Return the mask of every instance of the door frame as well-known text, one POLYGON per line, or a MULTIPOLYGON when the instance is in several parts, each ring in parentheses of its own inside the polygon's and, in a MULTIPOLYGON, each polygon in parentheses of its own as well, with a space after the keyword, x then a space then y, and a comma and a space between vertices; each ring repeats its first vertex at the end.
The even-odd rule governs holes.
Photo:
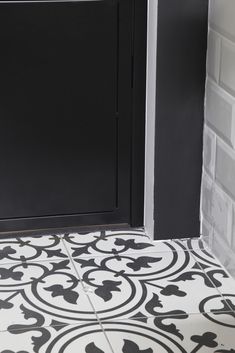
POLYGON ((144 214, 144 227, 146 232, 151 239, 154 239, 154 203, 155 161, 155 132, 156 110, 156 75, 157 63, 156 59, 157 55, 157 36, 158 14, 158 0, 148 0, 147 27, 147 49, 146 72, 146 98, 145 139, 145 169, 144 214))
MULTIPOLYGON (((147 234, 153 239, 157 240, 176 237, 181 238, 200 237, 200 189, 202 166, 202 146, 204 94, 205 89, 206 67, 207 29, 208 0, 193 1, 189 4, 185 0, 180 1, 180 10, 178 4, 179 13, 175 13, 172 7, 172 13, 176 16, 173 23, 178 23, 181 38, 176 36, 173 40, 178 51, 174 56, 179 58, 174 67, 175 71, 182 72, 181 82, 184 87, 185 93, 188 88, 187 94, 191 93, 194 99, 191 105, 187 104, 184 94, 180 91, 173 95, 173 100, 177 96, 178 108, 173 110, 169 116, 174 116, 179 126, 173 125, 172 133, 173 137, 167 147, 161 141, 164 134, 165 141, 170 136, 165 136, 166 122, 159 126, 159 121, 165 113, 168 103, 159 104, 158 100, 160 95, 159 83, 160 77, 163 83, 162 72, 166 72, 166 78, 170 81, 174 75, 170 77, 170 70, 164 69, 159 70, 160 61, 165 63, 157 48, 159 44, 158 35, 159 15, 158 0, 148 0, 148 34, 147 67, 146 112, 146 153, 145 176, 145 219, 144 224, 147 234), (177 186, 173 195, 174 207, 170 207, 172 195, 172 186, 171 179, 173 170, 177 170, 178 162, 174 156, 177 153, 184 168, 175 174, 175 182, 177 186), (162 151, 166 151, 171 167, 166 168, 163 153, 159 153, 159 144, 162 151), (190 156, 182 152, 182 145, 190 151, 190 156), (159 135, 161 126, 163 135, 159 135), (161 194, 161 200, 158 194, 158 189, 161 194), (162 210, 163 202, 166 209, 162 210), (180 136, 179 131, 184 132, 180 136), (186 17, 191 20, 185 21, 186 17), (196 132, 192 136, 192 131, 196 132), (184 33, 188 33, 187 37, 184 33)), ((179 79, 176 75, 171 83, 175 85, 179 84, 179 79)), ((171 10, 170 0, 164 5, 171 10)), ((172 57, 165 52, 166 60, 172 57)), ((178 33, 172 31, 172 38, 178 33)))
POLYGON ((134 0, 133 3, 134 10, 133 11, 133 59, 133 81, 132 86, 133 90, 132 105, 133 109, 132 114, 132 145, 131 168, 131 227, 143 227, 144 223, 145 183, 145 156, 146 106, 146 77, 147 67, 146 69, 147 55, 148 7, 148 0, 134 0))

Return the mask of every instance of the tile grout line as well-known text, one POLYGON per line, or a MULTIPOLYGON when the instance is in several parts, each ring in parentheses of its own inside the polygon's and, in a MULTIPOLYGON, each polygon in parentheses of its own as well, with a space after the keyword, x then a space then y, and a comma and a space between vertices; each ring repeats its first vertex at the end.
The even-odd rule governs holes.
MULTIPOLYGON (((192 248, 189 248, 187 243, 182 245, 185 247, 185 251, 184 249, 176 250, 173 251, 175 252, 187 252, 191 254, 198 265, 199 265, 200 269, 202 269, 206 276, 208 278, 207 274, 205 272, 198 263, 195 257, 192 253, 192 251, 196 251, 192 248)), ((102 325, 102 321, 109 322, 115 320, 120 321, 131 320, 131 318, 116 318, 104 319, 100 319, 93 304, 92 305, 93 309, 94 307, 94 311, 96 314, 97 318, 102 325)), ((199 313, 191 312, 187 312, 188 315, 199 315, 208 314, 211 312, 209 311, 206 311, 202 312, 197 312, 199 313)), ((163 317, 167 318, 169 316, 167 315, 158 315, 154 316, 147 316, 148 318, 153 317, 163 317)), ((156 253, 168 253, 172 251, 173 250, 168 250, 170 251, 165 251, 153 252, 156 253)), ((211 281, 210 279, 209 279, 215 289, 217 289, 218 294, 225 299, 211 281)), ((131 255, 139 255, 138 251, 134 253, 129 253, 125 255, 131 255)), ((232 310, 229 305, 230 310, 224 311, 224 313, 231 312, 232 310)), ((96 258, 103 258, 106 256, 93 256, 96 258)), ((150 253, 152 252, 147 252, 141 251, 141 254, 145 253, 146 254, 150 253)), ((81 256, 81 257, 72 258, 72 261, 77 258, 85 258, 81 256)), ((180 240, 176 240, 180 243, 184 243, 180 240)), ((86 293, 91 302, 92 304, 92 302, 88 294, 86 293)), ((197 250, 201 250, 200 246, 197 250)), ((174 239, 172 242, 176 242, 174 239)), ((66 248, 67 252, 68 252, 67 246, 66 248)), ((180 315, 175 315, 178 316, 182 316, 180 315)), ((142 318, 144 317, 139 317, 142 318)))
MULTIPOLYGON (((130 321, 134 322, 136 321, 140 321, 144 319, 155 319, 153 318, 169 319, 181 317, 186 315, 191 316, 199 316, 207 314, 211 314, 211 311, 205 311, 201 312, 187 312, 184 314, 174 314, 173 316, 171 315, 161 314, 157 315, 141 316, 135 318, 131 317, 117 318, 103 319, 99 319, 99 320, 102 324, 103 322, 107 323, 115 321, 122 322, 126 321, 130 321)), ((229 313, 233 313, 233 310, 229 309, 230 310, 221 311, 221 313, 225 314, 229 313)))
POLYGON ((210 247, 209 250, 211 253, 213 257, 224 271, 228 276, 231 280, 235 281, 235 279, 229 272, 226 268, 221 262, 216 254, 212 253, 212 249, 210 247))
MULTIPOLYGON (((170 319, 185 316, 185 314, 177 314, 173 316, 173 317, 169 315, 146 316, 142 317, 130 318, 122 318, 104 319, 100 319, 95 321, 78 321, 73 323, 52 325, 48 325, 42 326, 32 325, 31 328, 35 329, 42 328, 46 327, 44 328, 67 327, 81 325, 94 324, 98 321, 102 327, 102 323, 112 323, 113 321, 122 322, 130 321, 133 322, 137 321, 141 322, 141 319, 150 319, 159 318, 170 319)), ((206 314, 210 314, 211 312, 201 312, 196 313, 186 313, 187 315, 192 316, 200 316, 206 314)), ((233 310, 228 310, 226 311, 222 311, 223 314, 233 313, 233 310)), ((17 329, 12 329, 12 331, 16 331, 21 332, 24 328, 25 327, 17 329)), ((0 334, 4 332, 8 332, 8 328, 4 330, 0 330, 0 334)), ((102 329, 103 332, 106 329, 102 329)))
POLYGON ((69 261, 70 260, 69 257, 65 257, 67 258, 54 258, 42 260, 36 260, 38 259, 26 261, 19 261, 21 260, 14 262, 0 263, 0 266, 17 265, 28 264, 35 264, 39 263, 37 264, 48 262, 46 263, 56 261, 56 262, 63 261, 67 261, 65 260, 69 261))
POLYGON ((73 259, 70 254, 63 238, 62 237, 62 242, 66 250, 69 257, 70 263, 72 264, 73 268, 79 279, 82 285, 83 289, 84 292, 90 304, 96 318, 104 335, 107 342, 110 348, 112 353, 115 353, 112 346, 110 341, 101 322, 94 306, 90 298, 85 289, 85 286, 83 281, 79 274, 78 270, 77 269, 73 260, 73 259))
MULTIPOLYGON (((107 256, 115 256, 115 254, 109 253, 111 254, 98 255, 92 254, 84 256, 83 255, 72 258, 70 255, 66 255, 66 257, 52 257, 50 260, 49 258, 42 260, 36 260, 38 259, 32 260, 28 260, 24 261, 18 260, 7 262, 0 262, 0 266, 6 266, 8 265, 28 263, 28 264, 33 263, 39 263, 46 262, 59 261, 75 259, 80 259, 99 258, 103 258, 107 256)), ((133 252, 123 253, 118 254, 119 256, 123 255, 126 256, 132 255, 151 254, 160 254, 164 253, 164 254, 172 252, 188 252, 189 250, 190 249, 180 250, 182 249, 177 250, 173 250, 169 249, 171 250, 159 251, 145 251, 139 250, 139 252, 133 252)), ((63 242, 63 239, 60 240, 63 242)), ((67 252, 69 251, 66 248, 67 252)), ((64 242, 63 245, 65 246, 64 242)))
MULTIPOLYGON (((211 248, 208 247, 207 250, 209 252, 219 265, 222 270, 227 274, 229 279, 234 281, 234 279, 229 273, 220 261, 217 256, 213 253, 211 248)), ((231 311, 235 313, 235 310, 232 309, 227 301, 226 297, 223 294, 220 290, 220 289, 215 286, 211 280, 212 283, 219 293, 223 298, 226 302, 231 311)), ((207 275, 205 271, 204 271, 206 275, 207 275)), ((208 276, 206 277, 210 279, 208 276)), ((199 266, 201 265, 199 264, 198 264, 199 266)))
MULTIPOLYGON (((63 245, 65 253, 67 253, 66 258, 60 258, 40 260, 38 261, 31 260, 25 263, 46 263, 58 261, 69 261, 81 283, 82 289, 88 300, 93 310, 94 315, 97 321, 89 321, 92 322, 97 322, 97 326, 101 328, 100 334, 104 334, 107 343, 112 353, 115 353, 114 348, 109 339, 108 334, 108 329, 106 333, 105 324, 113 321, 117 321, 121 323, 127 321, 134 321, 130 318, 112 319, 105 320, 100 319, 98 314, 86 289, 89 286, 85 286, 85 283, 80 276, 79 268, 76 267, 76 264, 72 256, 72 252, 67 247, 65 239, 63 239, 63 234, 60 237, 60 244, 63 245)), ((217 291, 221 297, 222 297, 226 300, 220 292, 215 286, 208 276, 206 272, 200 265, 197 259, 193 253, 201 250, 200 248, 196 250, 189 248, 186 242, 183 246, 187 248, 173 251, 182 254, 182 251, 187 252, 192 255, 193 258, 198 265, 200 269, 204 272, 209 281, 217 291)), ((143 254, 150 254, 152 251, 145 252, 140 251, 139 254, 136 250, 136 252, 126 254, 124 253, 123 255, 130 256, 135 255, 137 256, 143 254)), ((93 255, 84 257, 80 256, 76 257, 77 259, 81 258, 85 259, 93 257, 94 258, 100 258, 109 256, 109 254, 102 256, 98 255, 98 256, 93 255)), ((164 315, 158 315, 156 316, 148 316, 145 318, 149 319, 157 317, 163 317, 166 319, 171 317, 164 315)), ((193 313, 187 312, 187 315, 192 317, 194 315, 204 315, 208 312, 199 313, 193 313)), ((85 322, 79 322, 79 321, 73 324, 69 324, 66 326, 75 326, 81 324, 85 324, 85 322)), ((167 251, 154 251, 154 253, 165 254, 171 252, 171 250, 167 251)), ((227 313, 233 312, 232 310, 224 311, 225 315, 227 313)), ((62 325, 54 325, 54 327, 59 327, 62 325)), ((18 265, 19 261, 13 263, 18 265)), ((177 317, 182 315, 174 315, 177 317)), ((44 327, 52 327, 52 325, 44 327)), ((12 262, 7 264, 13 264, 12 262)), ((227 307, 231 309, 229 305, 227 307)), ((174 244, 174 241, 171 243, 174 244)), ((141 319, 142 317, 138 318, 141 319)), ((19 263, 22 264, 22 262, 19 263)))
MULTIPOLYGON (((67 253, 67 257, 57 257, 49 259, 40 260, 34 259, 36 260, 26 260, 25 263, 37 263, 55 261, 60 261, 68 259, 68 260, 72 258, 67 247, 63 237, 64 233, 62 234, 57 234, 57 235, 62 243, 67 253)), ((144 250, 140 250, 140 252, 138 253, 133 251, 126 253, 122 253, 125 255, 137 255, 142 254, 157 253, 166 253, 174 251, 174 252, 183 251, 188 251, 189 249, 184 245, 185 249, 181 249, 177 250, 173 249, 166 250, 160 251, 162 250, 157 250, 157 251, 153 249, 153 251, 149 250, 149 251, 144 250)), ((111 252, 110 254, 106 254, 100 255, 92 254, 84 256, 82 255, 74 258, 99 258, 113 255, 111 252)), ((20 264, 24 263, 20 260, 11 260, 13 261, 5 262, 0 262, 0 266, 3 265, 3 266, 7 265, 16 264, 20 264)), ((175 243, 177 244, 176 240, 174 240, 170 239, 170 240, 163 241, 162 243, 167 242, 171 243, 175 243)), ((150 243, 151 245, 156 248, 157 243, 151 242, 150 243)), ((147 237, 146 235, 143 237, 147 237)))
POLYGON ((204 273, 206 277, 216 290, 220 297, 225 300, 226 303, 230 309, 230 311, 234 312, 233 310, 228 303, 226 299, 220 291, 215 285, 212 281, 207 274, 205 270, 200 264, 193 253, 194 249, 190 249, 188 248, 190 252, 197 264, 203 272, 204 273))
MULTIPOLYGON (((67 253, 66 257, 53 257, 50 259, 48 258, 40 260, 36 259, 21 261, 23 260, 14 260, 7 262, 0 262, 0 266, 10 265, 14 264, 33 263, 37 263, 55 261, 60 261, 73 259, 70 254, 69 250, 68 250, 63 238, 61 237, 60 236, 60 241, 63 245, 67 253)), ((100 258, 108 256, 115 256, 114 254, 110 253, 111 254, 106 254, 100 255, 92 254, 83 256, 83 255, 75 257, 74 259, 79 258, 85 259, 88 258, 100 258)), ((126 254, 129 255, 133 255, 133 254, 137 255, 137 253, 131 252, 126 254)), ((141 253, 148 253, 150 252, 142 251, 141 249, 141 253)), ((160 252, 170 252, 171 250, 167 251, 157 251, 160 252)), ((154 251, 151 253, 155 253, 155 251, 154 251)))
MULTIPOLYGON (((63 254, 67 257, 57 257, 49 259, 50 258, 42 259, 42 260, 35 258, 37 259, 28 260, 26 259, 25 261, 19 260, 14 260, 7 262, 1 262, 0 260, 0 266, 4 266, 16 264, 21 264, 40 263, 45 262, 58 261, 69 260, 69 257, 65 254, 63 254)), ((61 241, 62 240, 61 235, 56 235, 59 239, 59 243, 56 245, 60 247, 58 248, 62 250, 60 245, 61 241)), ((14 245, 14 243, 8 242, 7 239, 4 239, 6 244, 14 245)), ((27 238, 32 238, 31 236, 27 236, 27 238)), ((1 243, 1 238, 0 240, 0 245, 1 243)), ((9 239, 13 239, 15 238, 11 238, 9 239)), ((67 253, 67 249, 63 249, 66 250, 67 253)), ((49 234, 48 237, 50 236, 49 234)), ((17 243, 16 245, 18 245, 17 243)), ((33 245, 32 246, 33 248, 33 245)))
MULTIPOLYGON (((77 321, 73 323, 63 324, 48 325, 48 324, 42 326, 32 325, 30 326, 22 325, 23 327, 21 328, 13 329, 10 331, 15 332, 19 332, 23 331, 26 327, 26 329, 33 329, 50 328, 59 328, 70 327, 74 327, 78 325, 84 325, 95 324, 97 320, 95 321, 77 321)), ((9 332, 9 330, 7 329, 3 330, 0 330, 0 335, 4 332, 9 332)))
POLYGON ((117 255, 112 253, 104 255, 91 255, 93 254, 86 256, 78 256, 72 258, 74 259, 81 259, 98 258, 103 258, 111 256, 115 257, 116 256, 123 256, 136 255, 136 256, 144 254, 163 254, 175 252, 188 252, 187 248, 186 250, 178 250, 160 251, 150 251, 146 252, 146 251, 139 250, 139 252, 132 252, 118 253, 117 255))
MULTIPOLYGON (((80 281, 86 296, 87 297, 92 308, 95 316, 103 332, 112 352, 115 353, 112 346, 106 333, 105 329, 102 324, 102 322, 121 321, 131 320, 131 318, 116 319, 112 319, 104 320, 100 319, 99 316, 94 307, 90 297, 85 289, 84 283, 80 276, 75 264, 74 260, 71 255, 69 251, 63 238, 63 233, 59 237, 61 243, 64 247, 68 257, 64 258, 49 259, 36 261, 32 260, 28 261, 29 264, 32 263, 50 262, 57 261, 64 261, 68 260, 72 265, 80 281)), ((209 281, 217 291, 220 296, 224 298, 227 304, 226 299, 210 279, 207 274, 205 270, 201 267, 195 256, 192 251, 202 250, 200 249, 194 250, 192 247, 191 250, 186 242, 186 249, 175 250, 173 251, 179 252, 186 251, 190 253, 200 268, 205 274, 209 281)), ((151 253, 151 251, 145 252, 140 251, 140 253, 136 252, 126 254, 126 256, 136 254, 134 255, 139 255, 144 253, 147 254, 151 253)), ((92 255, 84 257, 80 256, 76 258, 86 258, 91 257, 98 258, 106 256, 98 256, 92 255)), ((189 315, 202 315, 208 313, 206 312, 202 313, 186 313, 189 315)), ((173 250, 167 251, 158 251, 153 253, 167 253, 173 250)), ((10 264, 22 264, 22 262, 16 261, 18 262, 7 263, 10 264)), ((167 315, 159 315, 156 317, 163 317, 167 318, 167 315)), ((228 306, 231 310, 229 311, 225 311, 225 313, 232 312, 234 311, 228 306)), ((81 323, 79 322, 72 324, 67 325, 75 325, 81 323)), ((146 318, 153 318, 157 316, 150 316, 146 318)), ((173 239, 172 243, 176 242, 173 239)), ((180 316, 179 314, 175 316, 180 316)), ((52 326, 47 326, 50 327, 52 326)))

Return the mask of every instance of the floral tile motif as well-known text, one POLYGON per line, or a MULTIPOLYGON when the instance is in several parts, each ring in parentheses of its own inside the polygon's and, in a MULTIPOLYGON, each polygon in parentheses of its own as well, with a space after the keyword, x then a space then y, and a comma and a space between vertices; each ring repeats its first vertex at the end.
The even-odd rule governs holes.
POLYGON ((0 332, 0 353, 58 353, 102 353, 100 352, 108 353, 112 353, 111 348, 100 325, 96 322, 94 323, 79 324, 66 326, 34 327, 28 327, 21 330, 13 330, 2 332, 0 332))
POLYGON ((112 231, 48 236, 20 237, 0 239, 0 353, 78 353, 103 353, 235 353, 234 333, 235 329, 235 283, 200 239, 153 242, 140 230, 131 231, 112 231))
POLYGON ((186 242, 186 245, 189 250, 195 251, 202 250, 207 250, 208 252, 208 246, 204 240, 200 238, 195 238, 191 239, 188 239, 182 242, 186 242))
MULTIPOLYGON (((234 339, 235 325, 235 319, 229 312, 218 316, 212 314, 207 317, 201 314, 179 316, 148 318, 142 318, 141 320, 111 321, 102 323, 108 338, 115 353, 197 353, 235 353, 235 343, 234 339)), ((101 351, 98 353, 106 353, 101 351)))
POLYGON ((111 255, 120 255, 144 252, 163 252, 174 251, 187 250, 181 242, 165 241, 154 242, 150 239, 141 231, 105 231, 89 233, 76 233, 64 234, 63 239, 64 243, 68 251, 73 258, 80 257, 93 257, 111 255))
POLYGON ((82 321, 97 321, 92 307, 80 281, 77 276, 75 271, 68 260, 56 261, 58 262, 19 263, 0 265, 0 313, 1 317, 0 324, 0 331, 22 329, 22 327, 31 327, 72 324, 82 321))
POLYGON ((69 258, 60 237, 57 235, 50 235, 48 236, 35 236, 33 237, 17 236, 14 238, 6 238, 4 239, 0 238, 0 265, 6 263, 32 261, 42 261, 54 259, 64 259, 69 258))
MULTIPOLYGON (((207 298, 220 295, 202 269, 198 266, 190 252, 182 251, 179 252, 174 251, 170 252, 150 253, 114 255, 104 257, 86 258, 76 258, 74 261, 77 270, 85 285, 86 290, 97 313, 100 320, 130 318, 135 317, 165 315, 183 315, 186 313, 197 313, 204 312, 205 308, 200 305, 207 298)), ((213 309, 221 309, 220 303, 213 309)))
POLYGON ((230 308, 235 311, 235 281, 228 273, 213 255, 210 252, 204 251, 200 253, 198 252, 194 252, 193 255, 198 261, 199 266, 203 269, 206 274, 210 279, 214 286, 220 293, 220 294, 224 296, 230 308))
MULTIPOLYGON (((165 240, 163 241, 153 241, 154 245, 155 245, 154 252, 160 252, 175 251, 179 252, 180 251, 188 251, 187 244, 186 242, 179 240, 165 240)), ((153 250, 150 251, 153 252, 153 250)))
POLYGON ((131 232, 132 231, 124 232, 118 232, 100 231, 102 232, 84 233, 75 233, 65 234, 63 238, 65 245, 72 257, 80 257, 101 256, 131 252, 142 251, 148 251, 149 248, 155 248, 152 242, 143 232, 139 231, 131 232))
POLYGON ((205 243, 205 242, 199 240, 197 246, 197 242, 193 241, 190 242, 191 246, 189 246, 189 249, 191 253, 194 257, 196 261, 204 266, 214 266, 219 268, 222 266, 221 265, 215 258, 209 248, 205 243))

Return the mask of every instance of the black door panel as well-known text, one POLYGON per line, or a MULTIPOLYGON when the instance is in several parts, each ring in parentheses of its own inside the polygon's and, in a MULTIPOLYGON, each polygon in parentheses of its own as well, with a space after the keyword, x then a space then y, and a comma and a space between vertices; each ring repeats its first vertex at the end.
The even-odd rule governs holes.
POLYGON ((3 133, 0 143, 2 167, 0 171, 0 185, 1 193, 0 218, 11 218, 108 211, 115 209, 117 155, 116 146, 116 116, 117 28, 116 6, 106 2, 87 3, 53 3, 1 5, 0 18, 0 35, 1 49, 0 66, 2 67, 0 87, 1 105, 1 129, 3 133))
POLYGON ((54 2, 32 2, 0 3, 0 158, 1 162, 0 175, 0 231, 40 227, 85 225, 108 223, 131 223, 131 159, 132 147, 133 47, 133 36, 134 4, 132 0, 106 0, 100 1, 54 2))

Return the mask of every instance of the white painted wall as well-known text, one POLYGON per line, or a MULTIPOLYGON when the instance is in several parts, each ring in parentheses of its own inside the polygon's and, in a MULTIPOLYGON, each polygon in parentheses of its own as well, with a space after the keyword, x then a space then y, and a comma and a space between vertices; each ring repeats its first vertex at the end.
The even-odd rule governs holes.
POLYGON ((157 41, 157 18, 158 0, 148 0, 148 29, 147 52, 147 68, 146 103, 146 135, 145 158, 145 196, 144 219, 144 225, 147 233, 152 239, 154 236, 154 180, 155 138, 155 113, 156 91, 156 63, 157 41))

